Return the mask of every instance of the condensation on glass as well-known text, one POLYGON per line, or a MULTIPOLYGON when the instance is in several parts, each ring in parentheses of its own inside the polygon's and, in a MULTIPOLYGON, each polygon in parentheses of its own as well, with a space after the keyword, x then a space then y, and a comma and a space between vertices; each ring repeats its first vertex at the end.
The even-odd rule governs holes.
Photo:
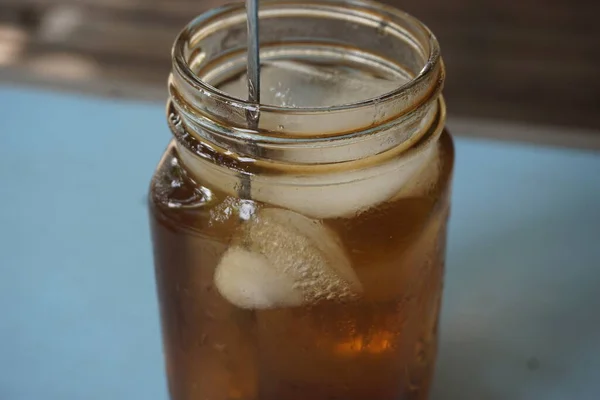
POLYGON ((445 107, 440 93, 445 77, 437 41, 425 26, 408 15, 384 5, 357 1, 315 0, 307 2, 261 1, 260 22, 262 85, 259 128, 249 129, 246 116, 257 109, 246 101, 246 23, 244 5, 230 5, 199 16, 185 28, 175 42, 167 115, 173 137, 153 177, 150 194, 150 212, 169 391, 172 400, 426 400, 435 360, 453 157, 452 141, 445 129, 445 107))

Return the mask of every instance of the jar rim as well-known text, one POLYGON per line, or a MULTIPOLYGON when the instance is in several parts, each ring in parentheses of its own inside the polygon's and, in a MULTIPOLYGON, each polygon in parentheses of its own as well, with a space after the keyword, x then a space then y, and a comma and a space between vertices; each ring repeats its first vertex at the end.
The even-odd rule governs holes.
MULTIPOLYGON (((179 76, 196 89, 218 102, 231 105, 249 112, 256 112, 258 107, 261 112, 267 112, 277 114, 309 114, 313 113, 353 111, 392 101, 409 93, 413 93, 427 81, 431 81, 431 76, 436 70, 443 74, 439 44, 432 32, 418 19, 407 13, 390 6, 373 1, 355 0, 318 0, 302 1, 262 0, 260 4, 259 17, 268 8, 285 6, 289 7, 298 6, 304 9, 312 7, 327 6, 337 7, 350 5, 358 8, 359 11, 368 12, 372 18, 383 21, 383 16, 407 23, 418 29, 420 34, 427 38, 426 49, 427 53, 425 63, 419 72, 405 83, 390 91, 377 96, 358 101, 337 105, 309 107, 280 106, 261 103, 257 104, 231 95, 222 91, 201 79, 193 70, 185 56, 185 48, 188 38, 192 36, 195 30, 202 26, 228 16, 242 13, 245 17, 245 5, 241 3, 231 3, 208 11, 198 16, 183 29, 177 37, 172 51, 173 65, 179 76)), ((422 104, 416 104, 409 108, 415 108, 422 104)), ((440 92, 441 88, 432 92, 440 92)), ((444 81, 442 77, 440 84, 444 81)))

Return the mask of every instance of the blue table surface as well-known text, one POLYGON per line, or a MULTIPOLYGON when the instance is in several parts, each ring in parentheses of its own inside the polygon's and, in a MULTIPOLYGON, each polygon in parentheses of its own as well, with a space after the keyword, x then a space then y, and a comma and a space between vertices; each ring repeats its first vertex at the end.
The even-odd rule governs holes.
MULTIPOLYGON (((165 123, 163 106, 99 99, 0 86, 0 400, 118 400, 167 398, 145 200, 147 187, 154 168, 170 136, 165 123)), ((450 231, 440 353, 433 400, 599 399, 600 387, 600 153, 474 140, 456 139, 457 157, 450 231)))

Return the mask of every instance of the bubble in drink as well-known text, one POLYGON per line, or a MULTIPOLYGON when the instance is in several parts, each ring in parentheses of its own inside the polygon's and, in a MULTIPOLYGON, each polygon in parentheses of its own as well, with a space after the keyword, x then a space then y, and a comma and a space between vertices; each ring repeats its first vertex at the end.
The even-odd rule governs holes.
POLYGON ((361 291, 361 286, 339 241, 333 232, 321 223, 288 210, 269 208, 258 211, 254 218, 246 223, 233 245, 224 255, 215 271, 215 285, 223 297, 238 307, 250 309, 264 309, 314 304, 323 300, 331 300, 343 301, 357 297, 361 291))

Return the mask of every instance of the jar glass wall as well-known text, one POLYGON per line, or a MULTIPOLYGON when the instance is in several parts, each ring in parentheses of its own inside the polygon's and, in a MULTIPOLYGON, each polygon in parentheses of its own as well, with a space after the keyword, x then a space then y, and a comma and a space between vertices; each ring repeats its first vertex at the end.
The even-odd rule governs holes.
POLYGON ((444 129, 445 107, 440 94, 445 75, 436 39, 421 23, 406 14, 380 4, 355 1, 317 0, 304 2, 261 1, 262 105, 246 103, 245 72, 246 29, 244 5, 230 5, 202 15, 185 28, 175 43, 167 115, 173 137, 152 179, 150 204, 155 263, 170 392, 172 400, 193 399, 292 400, 299 399, 426 399, 434 366, 453 155, 452 140, 444 129), (246 115, 259 112, 259 128, 249 129, 246 115))

